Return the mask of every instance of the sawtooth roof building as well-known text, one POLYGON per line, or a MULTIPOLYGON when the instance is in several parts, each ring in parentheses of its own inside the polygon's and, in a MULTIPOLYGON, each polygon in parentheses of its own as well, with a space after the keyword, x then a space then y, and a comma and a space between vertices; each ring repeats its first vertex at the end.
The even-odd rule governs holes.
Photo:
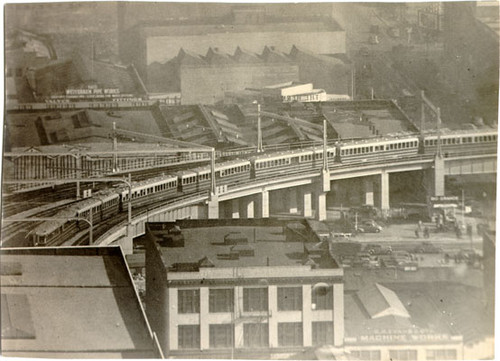
POLYGON ((287 52, 295 45, 313 52, 321 54, 328 54, 345 53, 346 49, 345 32, 334 19, 328 16, 322 17, 315 16, 310 18, 272 17, 268 16, 259 8, 249 9, 232 10, 232 16, 206 18, 203 23, 194 19, 182 22, 167 21, 162 24, 156 23, 137 24, 126 31, 120 40, 120 57, 124 63, 133 63, 148 85, 151 80, 147 71, 147 67, 155 62, 163 63, 175 57, 182 47, 185 51, 201 54, 205 53, 211 48, 216 48, 225 53, 233 53, 240 46, 254 53, 260 52, 265 46, 274 46, 278 51, 287 52))

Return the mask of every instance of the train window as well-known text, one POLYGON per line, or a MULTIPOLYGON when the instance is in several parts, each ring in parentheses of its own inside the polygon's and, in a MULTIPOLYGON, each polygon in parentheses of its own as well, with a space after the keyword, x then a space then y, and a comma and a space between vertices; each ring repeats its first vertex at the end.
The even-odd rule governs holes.
POLYGON ((478 137, 474 137, 474 142, 477 142, 478 141, 478 137))

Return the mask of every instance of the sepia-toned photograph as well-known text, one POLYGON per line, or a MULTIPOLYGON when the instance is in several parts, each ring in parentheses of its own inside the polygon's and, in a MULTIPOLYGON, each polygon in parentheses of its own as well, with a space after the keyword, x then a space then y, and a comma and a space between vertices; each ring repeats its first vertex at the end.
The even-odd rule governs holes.
POLYGON ((133 358, 385 361, 488 360, 495 359, 495 272, 500 23, 499 1, 234 3, 129 1, 17 3, 4 3, 4 98, 0 258, 1 357, 13 358, 78 359, 133 358))

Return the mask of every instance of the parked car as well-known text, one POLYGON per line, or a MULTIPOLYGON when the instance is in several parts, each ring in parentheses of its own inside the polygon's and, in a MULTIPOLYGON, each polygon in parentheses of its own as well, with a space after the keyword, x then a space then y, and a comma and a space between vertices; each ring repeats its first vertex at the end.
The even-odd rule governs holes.
POLYGON ((390 246, 383 246, 379 244, 375 244, 371 243, 372 244, 367 244, 363 250, 371 255, 378 255, 391 254, 392 252, 392 247, 390 246))
POLYGON ((379 225, 373 220, 366 220, 359 223, 357 228, 358 232, 365 233, 377 233, 381 232, 383 228, 379 225))
POLYGON ((443 249, 441 247, 437 247, 431 243, 429 242, 423 242, 422 244, 418 246, 413 249, 413 253, 429 253, 427 254, 439 253, 443 252, 443 249))

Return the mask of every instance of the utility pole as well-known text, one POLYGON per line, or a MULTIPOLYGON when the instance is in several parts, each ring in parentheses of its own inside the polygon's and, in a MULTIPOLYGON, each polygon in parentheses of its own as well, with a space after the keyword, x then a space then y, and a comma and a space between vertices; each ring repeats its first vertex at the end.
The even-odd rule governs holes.
POLYGON ((438 106, 436 110, 437 124, 437 157, 441 158, 442 154, 441 153, 441 114, 440 109, 438 106))
POLYGON ((421 110, 420 129, 420 134, 423 135, 425 124, 425 104, 424 100, 425 94, 424 96, 424 92, 422 89, 420 96, 421 94, 421 110))
POLYGON ((211 155, 211 161, 210 165, 211 169, 211 184, 210 195, 212 196, 216 194, 216 190, 215 163, 215 148, 212 148, 211 155))
POLYGON ((258 102, 257 104, 257 138, 258 136, 257 143, 257 152, 263 152, 262 136, 261 125, 261 106, 258 102))
POLYGON ((328 172, 328 162, 327 155, 328 157, 327 146, 327 121, 325 117, 323 120, 323 170, 324 172, 328 172))
POLYGON ((113 134, 112 132, 113 140, 113 170, 112 168, 113 172, 114 172, 118 171, 117 160, 117 141, 116 126, 116 122, 113 122, 113 134))

